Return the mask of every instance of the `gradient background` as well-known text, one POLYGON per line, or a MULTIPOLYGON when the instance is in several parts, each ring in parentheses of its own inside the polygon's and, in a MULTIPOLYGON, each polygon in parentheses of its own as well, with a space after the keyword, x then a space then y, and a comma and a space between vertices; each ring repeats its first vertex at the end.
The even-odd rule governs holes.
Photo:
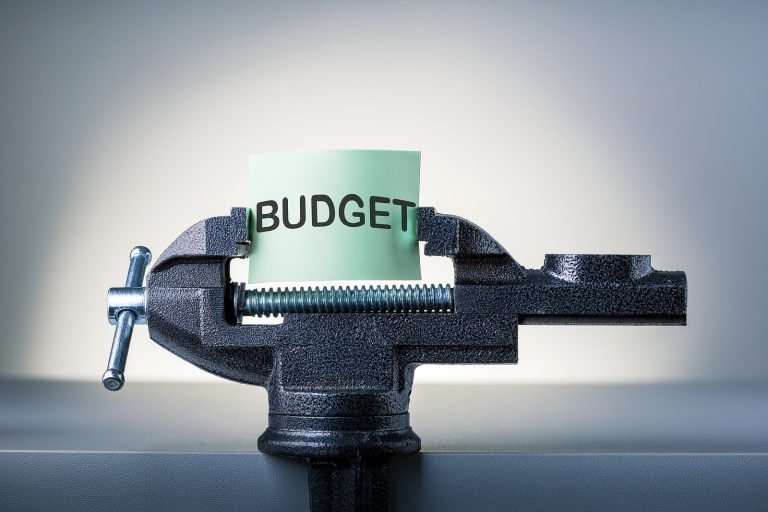
MULTIPOLYGON (((546 252, 648 253, 657 269, 688 271, 689 327, 521 327, 519 367, 422 367, 416 381, 557 382, 764 381, 768 378, 768 347, 762 321, 768 312, 766 169, 768 158, 768 2, 638 2, 634 5, 605 2, 388 2, 373 6, 355 2, 3 2, 0 6, 0 186, 2 261, 0 268, 0 376, 98 380, 105 368, 112 332, 105 315, 105 289, 123 283, 131 246, 144 243, 158 255, 188 225, 248 201, 248 154, 299 148, 421 149, 422 155, 421 203, 471 219, 489 231, 525 266, 539 267, 546 252)), ((134 335, 127 373, 129 380, 217 380, 151 343, 141 326, 134 335)), ((423 260, 425 281, 450 280, 449 261, 423 260)), ((235 276, 245 280, 245 263, 235 276)))

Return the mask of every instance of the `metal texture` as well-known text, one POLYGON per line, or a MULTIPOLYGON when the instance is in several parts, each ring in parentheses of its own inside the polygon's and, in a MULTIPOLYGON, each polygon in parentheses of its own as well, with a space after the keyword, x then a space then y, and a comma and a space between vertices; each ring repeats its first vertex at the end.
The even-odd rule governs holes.
POLYGON ((390 313, 449 312, 453 310, 453 288, 448 285, 399 285, 401 286, 351 287, 335 287, 287 289, 249 290, 242 294, 239 288, 233 290, 233 300, 238 302, 238 312, 247 316, 275 316, 293 313, 361 313, 386 312, 390 313))
POLYGON ((107 299, 108 309, 108 320, 111 325, 117 325, 118 314, 126 310, 130 310, 136 316, 135 325, 146 324, 146 305, 145 288, 141 287, 117 287, 108 289, 107 299))
POLYGON ((141 287, 147 267, 151 260, 151 252, 146 247, 138 246, 131 251, 129 267, 124 288, 110 290, 108 294, 108 317, 111 323, 116 325, 107 369, 102 377, 102 382, 105 388, 111 391, 117 391, 123 387, 125 381, 124 374, 133 328, 136 323, 144 323, 146 319, 146 307, 143 290, 141 287), (117 307, 115 303, 123 303, 117 307))
POLYGON ((146 291, 147 321, 151 338, 174 353, 205 370, 231 380, 266 387, 270 404, 269 426, 259 439, 259 450, 269 454, 309 459, 311 510, 386 510, 387 459, 390 455, 414 453, 420 449, 420 440, 410 427, 408 407, 415 366, 424 363, 517 363, 517 325, 521 323, 573 324, 686 324, 686 278, 684 272, 663 272, 652 269, 649 256, 601 255, 548 255, 541 269, 524 269, 488 233, 461 217, 437 214, 432 208, 419 208, 419 240, 426 242, 425 255, 451 257, 454 267, 453 306, 450 313, 417 312, 287 313, 280 325, 238 325, 246 292, 242 284, 229 282, 229 261, 248 254, 247 209, 233 208, 230 216, 209 218, 189 228, 166 249, 148 275, 146 291))

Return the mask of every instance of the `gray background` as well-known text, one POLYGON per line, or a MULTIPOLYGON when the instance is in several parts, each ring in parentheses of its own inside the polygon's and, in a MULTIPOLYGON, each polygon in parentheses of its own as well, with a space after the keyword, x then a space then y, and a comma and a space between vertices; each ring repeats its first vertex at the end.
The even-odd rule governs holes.
MULTIPOLYGON (((768 355, 762 321, 766 311, 766 164, 768 156, 768 4, 757 2, 638 2, 633 5, 604 2, 384 2, 135 2, 3 2, 0 8, 0 200, 2 250, 0 310, 0 375, 94 380, 103 372, 111 334, 104 312, 105 288, 123 282, 129 248, 141 242, 158 253, 190 224, 247 202, 247 157, 250 153, 300 148, 418 149, 422 151, 422 204, 467 217, 486 228, 525 266, 539 266, 546 252, 652 253, 656 269, 686 269, 690 283, 688 328, 521 327, 518 368, 421 368, 416 381, 560 382, 765 381, 768 355)), ((211 378, 149 342, 144 329, 135 334, 128 370, 131 380, 194 380, 211 378)), ((425 280, 450 279, 448 262, 425 260, 425 280)))

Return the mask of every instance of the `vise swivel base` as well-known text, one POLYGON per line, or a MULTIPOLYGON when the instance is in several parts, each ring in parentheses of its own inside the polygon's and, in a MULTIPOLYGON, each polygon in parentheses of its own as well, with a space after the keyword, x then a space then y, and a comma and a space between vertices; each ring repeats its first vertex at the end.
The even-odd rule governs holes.
POLYGON ((258 440, 258 449, 268 454, 304 458, 308 461, 311 511, 383 511, 388 509, 389 457, 420 451, 420 439, 410 427, 408 410, 414 370, 420 363, 517 363, 517 325, 522 324, 581 324, 686 325, 687 286, 685 273, 655 271, 646 255, 547 255, 542 269, 524 269, 487 232, 460 217, 438 214, 431 208, 419 208, 418 234, 427 256, 446 256, 453 260, 455 283, 453 287, 393 287, 260 291, 246 290, 243 284, 230 282, 229 260, 247 257, 249 242, 247 209, 234 207, 229 216, 205 219, 183 232, 160 256, 141 287, 151 256, 145 247, 134 248, 125 287, 108 291, 108 317, 117 326, 104 384, 109 390, 120 390, 133 325, 146 322, 151 339, 196 366, 227 379, 266 387, 269 398, 269 426, 258 440), (282 324, 241 324, 243 315, 271 315, 284 314, 282 324))

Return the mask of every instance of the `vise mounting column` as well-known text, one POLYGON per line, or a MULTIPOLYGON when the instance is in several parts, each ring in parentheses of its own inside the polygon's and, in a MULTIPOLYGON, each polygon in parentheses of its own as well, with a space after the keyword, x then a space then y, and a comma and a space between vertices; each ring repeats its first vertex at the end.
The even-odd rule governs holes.
POLYGON ((308 459, 311 511, 383 511, 388 509, 389 456, 418 452, 421 442, 410 426, 408 408, 415 367, 423 363, 517 363, 517 325, 522 324, 581 324, 686 325, 686 274, 653 270, 649 256, 548 254, 541 269, 524 269, 484 230, 460 217, 438 214, 431 208, 419 208, 419 236, 427 256, 446 256, 453 260, 455 283, 453 287, 409 287, 253 292, 230 280, 229 260, 247 257, 249 242, 247 209, 233 207, 230 216, 205 219, 181 234, 159 257, 141 286, 151 253, 141 246, 133 250, 126 287, 109 289, 108 317, 117 326, 104 385, 111 390, 120 390, 133 325, 147 322, 150 337, 168 350, 207 371, 228 379, 266 387, 269 398, 269 425, 258 441, 258 449, 268 454, 308 459), (241 324, 242 315, 284 314, 282 324, 241 324))

